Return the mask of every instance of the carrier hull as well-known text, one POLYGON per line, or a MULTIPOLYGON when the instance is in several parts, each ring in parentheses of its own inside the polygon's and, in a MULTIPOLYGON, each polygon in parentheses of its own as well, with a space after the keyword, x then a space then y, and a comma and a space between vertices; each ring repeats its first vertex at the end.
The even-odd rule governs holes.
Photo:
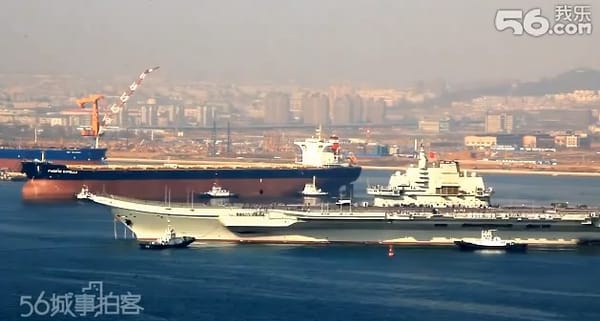
MULTIPOLYGON (((112 212, 117 218, 131 229, 140 240, 151 240, 162 234, 166 225, 171 224, 178 232, 195 237, 200 242, 270 243, 297 243, 301 244, 322 243, 392 244, 399 245, 424 245, 453 246, 454 242, 462 239, 479 237, 482 228, 491 226, 466 220, 449 223, 436 220, 416 221, 396 221, 392 223, 379 221, 359 222, 352 220, 337 222, 312 221, 296 223, 286 227, 253 227, 247 226, 227 227, 220 221, 216 212, 213 217, 186 215, 167 215, 112 207, 112 212), (442 228, 439 224, 448 224, 442 228)), ((572 247, 577 245, 580 240, 587 239, 600 240, 600 229, 596 226, 586 226, 576 223, 558 222, 549 228, 530 228, 526 224, 501 227, 495 226, 502 234, 504 239, 527 244, 533 247, 572 247)))

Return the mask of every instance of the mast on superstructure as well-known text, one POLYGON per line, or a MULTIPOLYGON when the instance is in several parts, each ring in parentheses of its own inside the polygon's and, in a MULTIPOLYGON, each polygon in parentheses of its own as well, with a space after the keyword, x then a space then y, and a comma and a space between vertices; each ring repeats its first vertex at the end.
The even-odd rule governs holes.
POLYGON ((230 121, 228 121, 227 124, 227 155, 230 155, 231 151, 231 136, 230 121))
POLYGON ((316 137, 320 142, 322 138, 322 126, 320 123, 319 126, 316 130, 316 133, 317 137, 316 137))
POLYGON ((425 153, 424 147, 422 143, 419 150, 418 161, 418 167, 421 169, 426 169, 428 164, 428 159, 425 153))
POLYGON ((210 155, 211 157, 215 157, 216 155, 216 146, 217 136, 216 121, 217 120, 213 119, 213 124, 211 132, 211 141, 212 147, 211 145, 210 155))

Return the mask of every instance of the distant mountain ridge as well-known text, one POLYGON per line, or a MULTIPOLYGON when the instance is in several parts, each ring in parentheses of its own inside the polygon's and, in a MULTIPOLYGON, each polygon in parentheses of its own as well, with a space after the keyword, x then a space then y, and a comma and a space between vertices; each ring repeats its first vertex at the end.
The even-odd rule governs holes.
POLYGON ((580 68, 568 71, 551 78, 543 78, 539 80, 530 82, 516 83, 505 82, 505 83, 475 87, 467 89, 460 89, 446 93, 427 103, 442 104, 462 100, 467 100, 483 96, 539 96, 549 94, 565 93, 572 92, 576 90, 600 90, 600 71, 589 68, 580 68))
POLYGON ((565 72, 552 78, 545 78, 538 81, 518 84, 513 90, 513 95, 532 95, 532 96, 556 93, 562 93, 571 92, 575 90, 600 90, 600 71, 588 68, 581 68, 565 72))

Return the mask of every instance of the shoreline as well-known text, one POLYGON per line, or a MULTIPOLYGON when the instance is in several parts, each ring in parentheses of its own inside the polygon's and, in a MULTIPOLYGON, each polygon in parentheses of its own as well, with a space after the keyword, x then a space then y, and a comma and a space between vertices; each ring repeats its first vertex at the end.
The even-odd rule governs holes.
MULTIPOLYGON (((271 162, 267 159, 240 159, 234 160, 220 159, 208 160, 204 159, 194 160, 164 159, 146 159, 124 158, 115 158, 107 159, 108 163, 115 162, 112 164, 127 163, 141 164, 148 163, 152 163, 192 165, 206 165, 218 163, 221 164, 247 165, 248 160, 255 162, 258 160, 265 166, 272 164, 286 165, 290 163, 279 160, 276 162, 271 162)), ((521 169, 497 169, 493 168, 483 169, 476 169, 463 167, 462 170, 484 174, 526 175, 564 176, 583 177, 600 177, 600 172, 584 171, 535 170, 521 169)), ((390 166, 362 165, 358 164, 365 170, 373 170, 390 171, 405 170, 409 166, 390 166)))
MULTIPOLYGON (((470 172, 486 174, 496 174, 519 175, 534 175, 557 176, 568 176, 591 177, 600 177, 600 172, 579 171, 550 171, 544 170, 538 171, 534 170, 512 169, 479 169, 461 168, 470 172)), ((386 170, 391 171, 404 170, 408 167, 394 166, 373 166, 368 165, 364 166, 360 166, 364 169, 373 170, 386 170)))

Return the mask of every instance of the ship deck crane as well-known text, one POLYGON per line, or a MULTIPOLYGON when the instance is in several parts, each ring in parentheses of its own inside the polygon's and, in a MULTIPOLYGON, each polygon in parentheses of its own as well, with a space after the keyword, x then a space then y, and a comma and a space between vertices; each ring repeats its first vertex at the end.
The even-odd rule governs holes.
POLYGON ((95 147, 98 148, 99 144, 99 137, 103 135, 105 131, 105 127, 111 124, 114 116, 120 113, 127 102, 148 74, 160 68, 159 66, 158 66, 144 70, 138 77, 119 98, 118 102, 111 104, 105 111, 102 120, 100 120, 98 102, 100 100, 106 98, 102 95, 91 95, 87 97, 79 99, 75 102, 82 108, 85 108, 85 104, 89 103, 93 103, 91 127, 81 128, 82 132, 82 136, 95 136, 95 147))

